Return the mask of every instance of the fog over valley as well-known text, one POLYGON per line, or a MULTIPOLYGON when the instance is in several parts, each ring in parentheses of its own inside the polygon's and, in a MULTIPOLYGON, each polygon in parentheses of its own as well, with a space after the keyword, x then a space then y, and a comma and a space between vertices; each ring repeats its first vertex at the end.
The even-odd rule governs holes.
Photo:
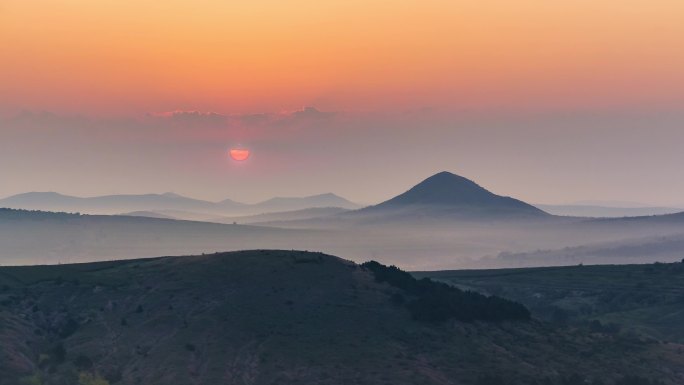
POLYGON ((316 250, 349 258, 358 262, 374 259, 413 270, 586 264, 667 262, 681 259, 681 240, 684 236, 684 214, 669 214, 601 219, 575 216, 556 216, 516 199, 497 195, 484 189, 472 181, 448 172, 442 172, 429 177, 404 193, 377 205, 362 207, 332 193, 302 198, 275 198, 259 204, 249 205, 227 200, 217 203, 190 199, 173 194, 76 198, 50 193, 23 194, 1 200, 0 205, 10 205, 18 210, 4 209, 0 212, 3 264, 51 264, 167 255, 196 254, 226 250, 266 248, 316 250), (65 212, 121 213, 117 215, 69 214, 65 212))

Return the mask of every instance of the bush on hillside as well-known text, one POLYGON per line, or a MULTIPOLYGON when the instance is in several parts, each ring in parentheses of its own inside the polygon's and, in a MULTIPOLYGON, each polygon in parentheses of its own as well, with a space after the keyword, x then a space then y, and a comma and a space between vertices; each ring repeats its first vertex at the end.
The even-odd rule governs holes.
POLYGON ((529 310, 521 304, 495 296, 487 296, 471 291, 464 291, 452 286, 425 278, 418 280, 408 273, 394 266, 386 266, 374 261, 363 263, 362 266, 372 271, 377 282, 385 282, 404 291, 410 297, 404 302, 414 319, 429 322, 440 322, 452 319, 469 322, 480 320, 484 321, 527 320, 531 318, 529 310))
POLYGON ((625 376, 615 382, 615 385, 664 385, 663 381, 652 380, 645 378, 637 376, 625 376))
POLYGON ((476 382, 475 385, 506 385, 506 384, 502 377, 498 375, 486 375, 479 377, 476 382))

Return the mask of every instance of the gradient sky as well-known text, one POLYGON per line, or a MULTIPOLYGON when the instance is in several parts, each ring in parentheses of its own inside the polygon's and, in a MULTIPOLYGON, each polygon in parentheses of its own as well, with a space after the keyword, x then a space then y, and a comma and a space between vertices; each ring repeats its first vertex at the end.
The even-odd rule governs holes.
POLYGON ((573 1, 509 0, 468 1, 276 0, 228 1, 211 0, 148 2, 142 1, 6 0, 0 3, 0 197, 24 191, 57 191, 78 195, 174 191, 202 198, 253 201, 276 195, 302 195, 332 191, 366 204, 383 200, 436 171, 447 170, 472 178, 493 191, 534 202, 569 202, 588 199, 637 201, 656 204, 684 204, 683 152, 684 132, 684 2, 672 0, 573 1), (239 143, 253 149, 253 157, 242 165, 228 161, 226 149, 239 143))

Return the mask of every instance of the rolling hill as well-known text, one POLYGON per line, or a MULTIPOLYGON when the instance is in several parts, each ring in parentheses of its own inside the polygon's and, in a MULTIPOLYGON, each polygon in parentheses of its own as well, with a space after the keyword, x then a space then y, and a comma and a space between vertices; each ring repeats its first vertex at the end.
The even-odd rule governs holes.
POLYGON ((311 208, 316 208, 335 207, 350 210, 361 208, 361 206, 346 199, 331 193, 302 197, 277 197, 255 204, 251 206, 254 210, 260 213, 295 211, 311 208))
POLYGON ((619 207, 592 205, 581 205, 577 204, 569 205, 557 205, 535 204, 534 206, 551 214, 555 215, 579 217, 596 217, 611 218, 628 217, 671 214, 684 211, 682 208, 670 207, 619 207))
POLYGON ((126 213, 119 214, 123 216, 145 217, 149 218, 166 219, 178 219, 178 218, 160 213, 152 211, 135 211, 126 213))
POLYGON ((553 266, 563 266, 581 264, 613 264, 667 262, 679 261, 684 255, 684 233, 664 233, 658 236, 634 237, 626 236, 622 239, 614 241, 607 241, 557 249, 540 249, 523 252, 506 252, 499 254, 496 258, 496 265, 510 267, 553 266))
MULTIPOLYGON (((0 385, 145 384, 394 384, 504 385, 655 384, 651 379, 674 385, 680 382, 683 364, 677 345, 664 345, 632 336, 562 328, 535 320, 470 321, 420 319, 410 309, 416 295, 436 284, 407 280, 399 270, 389 274, 400 279, 377 274, 378 265, 363 267, 326 254, 292 251, 260 250, 206 255, 53 266, 0 267, 0 385), (625 375, 639 376, 635 382, 625 382, 625 375)), ((455 315, 469 307, 485 310, 483 316, 497 311, 499 305, 478 294, 436 288, 464 297, 453 310, 455 315)))
POLYGON ((311 207, 311 208, 289 211, 283 211, 269 212, 262 214, 251 215, 247 216, 227 217, 219 218, 215 220, 222 223, 230 223, 234 222, 247 224, 264 225, 269 225, 274 224, 276 227, 279 222, 288 221, 305 220, 317 218, 323 218, 343 213, 350 210, 339 207, 311 207))
POLYGON ((277 227, 278 222, 302 220, 325 217, 350 211, 339 207, 312 207, 299 210, 270 212, 259 214, 236 216, 220 216, 209 214, 192 213, 185 211, 164 210, 156 211, 140 211, 120 214, 120 215, 149 217, 156 218, 179 219, 228 224, 237 223, 241 224, 274 225, 277 227))
POLYGON ((218 250, 235 250, 258 247, 293 248, 307 242, 314 235, 319 236, 321 232, 302 230, 291 230, 265 227, 188 221, 130 216, 87 215, 6 209, 0 209, 0 265, 25 264, 49 264, 93 261, 166 255, 212 252, 218 250))

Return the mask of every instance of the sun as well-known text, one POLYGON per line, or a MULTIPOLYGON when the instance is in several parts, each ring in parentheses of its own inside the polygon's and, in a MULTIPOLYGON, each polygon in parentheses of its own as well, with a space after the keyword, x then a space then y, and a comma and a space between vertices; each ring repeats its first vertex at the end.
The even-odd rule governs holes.
POLYGON ((231 158, 236 161, 244 161, 248 159, 250 155, 250 150, 243 148, 231 148, 229 152, 231 158))

